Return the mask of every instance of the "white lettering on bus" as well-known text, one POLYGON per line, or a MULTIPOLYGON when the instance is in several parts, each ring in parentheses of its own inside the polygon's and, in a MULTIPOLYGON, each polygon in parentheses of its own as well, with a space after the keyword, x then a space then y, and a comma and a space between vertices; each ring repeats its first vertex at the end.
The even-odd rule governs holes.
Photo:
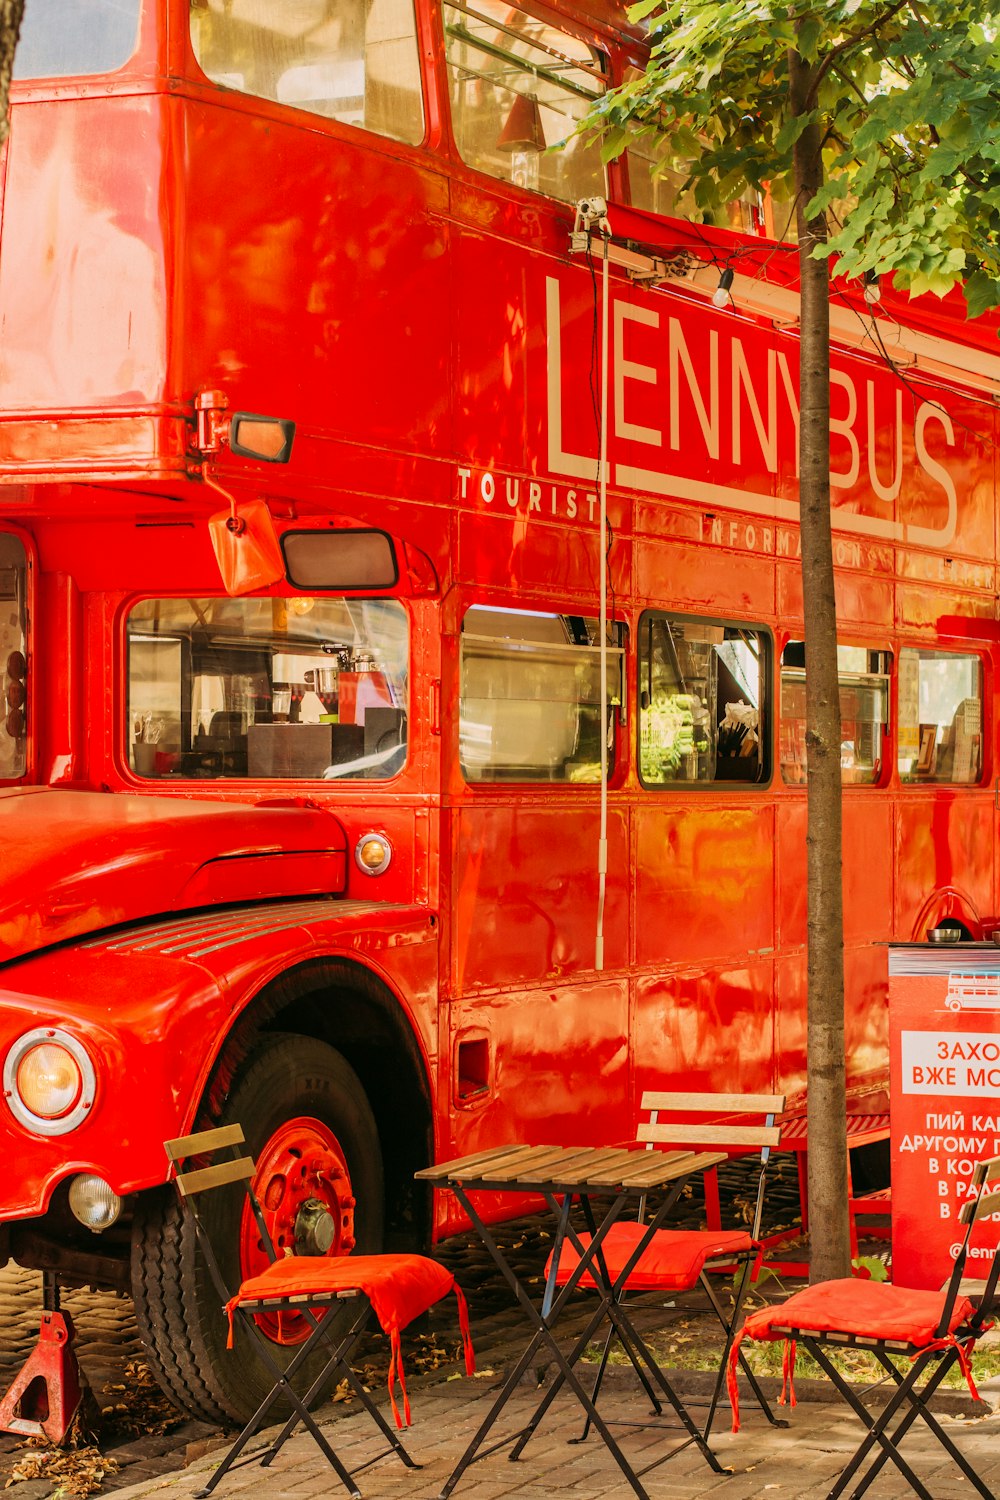
POLYGON ((894 447, 892 477, 888 486, 883 484, 877 471, 875 435, 877 431, 875 416, 875 383, 869 379, 867 384, 868 454, 868 472, 872 488, 878 497, 885 502, 893 502, 898 496, 901 488, 903 465, 903 434, 902 389, 897 389, 895 393, 894 447))
POLYGON ((709 361, 708 387, 710 396, 706 405, 682 329, 677 318, 669 318, 669 391, 670 413, 670 446, 674 449, 680 448, 680 370, 683 365, 688 389, 692 398, 709 457, 719 459, 719 345, 718 332, 714 329, 710 332, 708 341, 709 361))
POLYGON ((772 473, 778 473, 777 445, 778 441, 777 412, 776 354, 773 348, 767 350, 767 420, 765 425, 742 343, 734 338, 732 345, 732 457, 735 464, 742 463, 741 417, 743 408, 742 394, 752 417, 767 469, 772 473))
MULTIPOLYGON (((796 385, 787 351, 767 346, 757 353, 733 331, 726 340, 717 328, 699 332, 698 365, 692 356, 694 333, 686 332, 679 315, 668 317, 665 331, 658 312, 614 297, 610 380, 612 460, 608 478, 613 484, 671 500, 695 502, 711 510, 745 511, 775 522, 798 522, 798 500, 783 485, 752 490, 698 467, 699 454, 749 477, 761 471, 746 450, 754 443, 760 450, 763 469, 770 474, 797 474, 800 415, 796 385), (634 387, 643 385, 657 393, 662 380, 667 387, 658 406, 667 410, 669 451, 685 453, 685 473, 675 474, 615 456, 615 444, 642 445, 655 465, 665 451, 661 428, 639 419, 640 411, 657 410, 652 400, 634 387), (733 402, 725 428, 721 397, 723 358, 730 360, 725 386, 733 402)), ((862 479, 862 443, 871 499, 893 505, 903 485, 903 412, 901 392, 896 391, 888 477, 877 473, 878 433, 874 381, 866 378, 862 407, 855 376, 835 367, 831 373, 833 458, 832 486, 839 491, 853 490, 862 479)), ((833 529, 890 542, 940 548, 950 545, 957 529, 957 492, 954 478, 938 454, 955 446, 952 420, 938 402, 924 401, 917 407, 913 429, 914 461, 948 500, 943 525, 926 526, 864 506, 833 510, 833 529), (932 423, 941 429, 932 455, 927 432, 932 423)), ((557 277, 546 277, 547 428, 549 472, 566 478, 595 480, 597 466, 596 437, 581 439, 593 452, 573 453, 564 447, 563 411, 590 409, 589 373, 577 366, 564 371, 561 290, 557 277)))
POLYGON ((916 412, 914 441, 917 460, 921 468, 945 490, 949 501, 948 520, 944 528, 940 529, 925 528, 912 526, 908 528, 908 540, 931 545, 946 546, 952 541, 957 527, 957 495, 953 478, 947 469, 928 454, 924 434, 928 422, 935 421, 943 427, 949 447, 954 445, 954 433, 950 417, 939 405, 923 401, 916 412))
POLYGON ((614 304, 614 368, 615 372, 614 389, 615 431, 617 436, 657 446, 662 445, 662 434, 656 429, 627 421, 625 414, 625 381, 631 379, 652 385, 657 383, 657 372, 654 366, 637 363, 626 358, 624 352, 624 322, 629 319, 655 329, 659 329, 659 318, 654 311, 619 301, 614 304))
POLYGON ((834 488, 851 489, 857 482, 860 471, 860 452, 858 440, 854 431, 858 407, 856 389, 852 378, 842 371, 831 369, 830 374, 831 396, 830 425, 831 439, 831 462, 830 483, 834 488), (846 472, 838 472, 833 467, 833 439, 838 434, 847 441, 851 456, 850 464, 846 472), (846 418, 834 414, 833 386, 839 386, 847 392, 848 404, 846 418))

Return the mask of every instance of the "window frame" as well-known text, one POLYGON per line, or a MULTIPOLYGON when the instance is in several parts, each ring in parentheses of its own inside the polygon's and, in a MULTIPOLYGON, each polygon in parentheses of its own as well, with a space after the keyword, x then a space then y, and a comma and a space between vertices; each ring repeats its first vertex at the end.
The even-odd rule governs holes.
MULTIPOLYGON (((39 697, 35 687, 35 679, 38 667, 38 655, 33 642, 35 611, 34 593, 37 561, 34 539, 17 525, 4 522, 0 530, 19 544, 24 552, 24 620, 22 653, 25 659, 25 722, 22 772, 15 776, 0 776, 0 787, 18 787, 33 783, 36 773, 36 742, 35 723, 39 708, 39 697)), ((7 712, 6 693, 7 678, 4 660, 0 660, 0 682, 4 695, 4 716, 7 712)))
POLYGON ((775 772, 776 678, 776 655, 774 630, 761 620, 742 620, 731 617, 677 611, 651 605, 640 612, 636 626, 636 697, 634 746, 637 778, 644 791, 655 793, 683 793, 731 795, 747 791, 756 794, 773 786, 775 772), (758 780, 717 778, 703 781, 679 778, 654 782, 646 781, 642 771, 641 740, 644 709, 642 705, 643 634, 645 623, 650 617, 753 633, 759 637, 765 648, 761 660, 761 703, 758 707, 758 733, 763 773, 758 780), (762 705, 767 707, 767 722, 761 725, 762 705))
MULTIPOLYGON (((440 73, 444 112, 454 160, 463 170, 515 194, 524 193, 540 196, 550 203, 572 206, 580 196, 558 197, 541 185, 527 185, 516 182, 509 175, 496 173, 466 156, 461 147, 452 87, 456 67, 449 55, 449 29, 444 9, 453 0, 439 0, 435 7, 435 19, 441 43, 440 73)), ((611 90, 620 79, 621 60, 608 40, 587 29, 583 17, 574 17, 545 10, 524 0, 514 0, 514 9, 542 25, 554 29, 585 47, 591 56, 591 66, 582 61, 573 63, 583 72, 590 72, 595 82, 595 101, 611 90)), ((600 164, 601 185, 588 187, 587 192, 612 196, 612 186, 623 169, 619 161, 600 164)), ((456 0, 452 8, 475 10, 476 0, 456 0)), ((526 74, 533 70, 529 67, 524 68, 526 74)), ((569 88, 567 92, 583 92, 569 88)))
MULTIPOLYGON (((845 780, 843 773, 846 768, 841 767, 841 789, 867 790, 886 787, 892 776, 893 744, 897 737, 895 733, 896 721, 894 717, 897 650, 888 644, 880 645, 858 640, 838 639, 837 647, 860 649, 870 653, 878 653, 888 658, 889 670, 881 673, 872 672, 861 674, 847 672, 838 667, 838 686, 843 685, 845 677, 854 676, 884 677, 885 683, 887 717, 883 725, 881 765, 878 776, 872 780, 845 780)), ((808 784, 808 768, 804 762, 802 780, 792 782, 785 774, 782 756, 782 731, 787 721, 784 709, 784 655, 789 646, 795 644, 805 646, 801 636, 789 636, 784 642, 777 657, 777 769, 779 783, 792 792, 804 791, 808 784)), ((801 668, 788 668, 802 673, 802 684, 805 688, 807 668, 804 664, 801 668)), ((844 714, 841 705, 841 725, 843 730, 844 714)))
MULTIPOLYGON (((598 615, 584 613, 577 607, 529 606, 502 601, 475 599, 463 604, 458 621, 456 675, 457 682, 455 728, 455 762, 464 788, 473 793, 503 793, 513 789, 547 792, 572 787, 599 791, 601 786, 600 774, 593 780, 572 780, 567 777, 557 779, 542 775, 503 774, 499 777, 470 777, 463 761, 461 727, 462 721, 464 652, 463 647, 466 621, 473 610, 518 616, 558 617, 562 619, 579 618, 601 626, 598 615)), ((610 787, 623 779, 627 755, 627 737, 620 732, 627 723, 629 682, 628 678, 629 626, 624 618, 608 619, 608 626, 619 633, 620 642, 608 644, 608 655, 619 653, 621 660, 620 701, 616 704, 609 697, 608 704, 614 729, 613 747, 609 750, 606 785, 610 787)), ((549 643, 524 640, 523 645, 554 646, 565 650, 579 649, 599 653, 600 645, 586 647, 579 643, 549 643)), ((470 632, 471 639, 477 638, 477 633, 470 632)))
POLYGON ((294 100, 280 100, 265 94, 247 91, 213 79, 203 66, 194 41, 191 21, 194 5, 187 0, 184 33, 185 58, 192 81, 223 96, 227 107, 245 109, 251 113, 276 111, 278 116, 309 130, 328 129, 335 134, 345 133, 360 143, 379 143, 379 150, 387 148, 405 153, 424 152, 437 134, 435 123, 438 114, 433 67, 429 68, 426 58, 427 50, 426 28, 416 0, 407 0, 412 18, 412 33, 414 42, 416 95, 419 102, 421 126, 420 134, 413 140, 386 133, 367 124, 341 120, 334 115, 315 111, 294 100))
MULTIPOLYGON (((242 601, 222 593, 173 591, 139 593, 122 601, 119 612, 121 711, 116 717, 114 743, 118 767, 125 777, 149 793, 152 789, 189 796, 194 788, 231 792, 246 788, 269 789, 299 786, 332 790, 340 788, 380 789, 390 786, 414 767, 414 698, 413 691, 415 623, 411 606, 397 593, 370 592, 362 594, 301 591, 286 594, 246 595, 242 601), (131 650, 130 622, 136 608, 159 601, 218 600, 227 603, 271 601, 289 602, 305 598, 318 602, 339 597, 352 604, 375 600, 396 605, 402 612, 406 626, 406 697, 402 708, 405 733, 403 762, 389 776, 356 775, 328 777, 322 775, 268 776, 224 772, 204 776, 179 770, 146 775, 133 765, 131 650)), ((189 640, 167 628, 163 640, 180 639, 180 723, 192 745, 188 753, 194 753, 192 694, 198 677, 189 640)), ((243 636, 241 646, 253 645, 253 638, 243 636)))
MULTIPOLYGON (((895 774, 900 788, 909 791, 915 788, 934 789, 981 789, 987 785, 990 773, 990 756, 988 698, 989 687, 988 658, 985 650, 977 650, 967 643, 948 645, 907 642, 899 644, 897 654, 895 774), (902 720, 902 712, 899 699, 902 682, 901 664, 904 653, 911 653, 917 658, 918 670, 917 692, 918 696, 918 734, 921 727, 919 719, 919 664, 922 659, 961 658, 974 662, 978 665, 980 717, 979 740, 979 769, 975 779, 965 780, 946 779, 903 772, 900 764, 902 720)), ((939 747, 935 738, 934 753, 936 762, 939 747)), ((918 742, 918 761, 921 754, 918 742)))

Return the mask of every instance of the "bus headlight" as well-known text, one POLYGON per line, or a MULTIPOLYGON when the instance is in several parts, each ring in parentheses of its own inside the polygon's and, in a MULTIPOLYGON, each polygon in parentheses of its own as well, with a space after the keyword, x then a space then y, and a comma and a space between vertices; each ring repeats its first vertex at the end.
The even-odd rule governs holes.
POLYGON ((68 1197, 70 1209, 79 1222, 96 1234, 114 1225, 121 1212, 122 1199, 113 1191, 105 1180, 96 1174, 86 1173, 74 1177, 70 1185, 68 1197))
POLYGON ((81 1043, 66 1032, 52 1028, 40 1029, 25 1034, 16 1041, 6 1055, 3 1070, 4 1097, 15 1118, 35 1135, 59 1135, 73 1130, 85 1119, 93 1105, 96 1083, 95 1071, 88 1055, 81 1043))

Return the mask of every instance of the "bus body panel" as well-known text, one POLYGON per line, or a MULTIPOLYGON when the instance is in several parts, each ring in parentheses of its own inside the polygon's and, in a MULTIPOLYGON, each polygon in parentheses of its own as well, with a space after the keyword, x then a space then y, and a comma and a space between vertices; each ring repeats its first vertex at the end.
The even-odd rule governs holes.
MULTIPOLYGON (((4 976, 0 1053, 41 1021, 78 1037, 92 1057, 98 1078, 94 1106, 84 1124, 67 1136, 39 1138, 5 1114, 0 1142, 9 1160, 17 1160, 17 1175, 0 1209, 0 1220, 17 1220, 43 1214, 56 1183, 80 1171, 96 1171, 121 1195, 162 1183, 166 1175, 163 1141, 189 1132, 225 1039, 268 984, 306 964, 342 958, 403 988, 397 998, 431 1072, 436 1064, 437 1041, 432 998, 436 984, 436 945, 426 909, 360 901, 313 901, 224 909, 129 927, 26 960, 4 976)), ((323 1002, 332 1008, 345 1000, 330 992, 323 1002)))

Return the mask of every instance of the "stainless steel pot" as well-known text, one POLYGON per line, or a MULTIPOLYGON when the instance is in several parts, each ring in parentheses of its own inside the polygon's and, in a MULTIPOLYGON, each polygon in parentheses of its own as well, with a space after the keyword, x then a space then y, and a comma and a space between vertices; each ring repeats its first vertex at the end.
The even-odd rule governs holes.
POLYGON ((336 693, 338 686, 338 670, 336 666, 324 666, 307 670, 304 674, 307 684, 315 693, 336 693))

